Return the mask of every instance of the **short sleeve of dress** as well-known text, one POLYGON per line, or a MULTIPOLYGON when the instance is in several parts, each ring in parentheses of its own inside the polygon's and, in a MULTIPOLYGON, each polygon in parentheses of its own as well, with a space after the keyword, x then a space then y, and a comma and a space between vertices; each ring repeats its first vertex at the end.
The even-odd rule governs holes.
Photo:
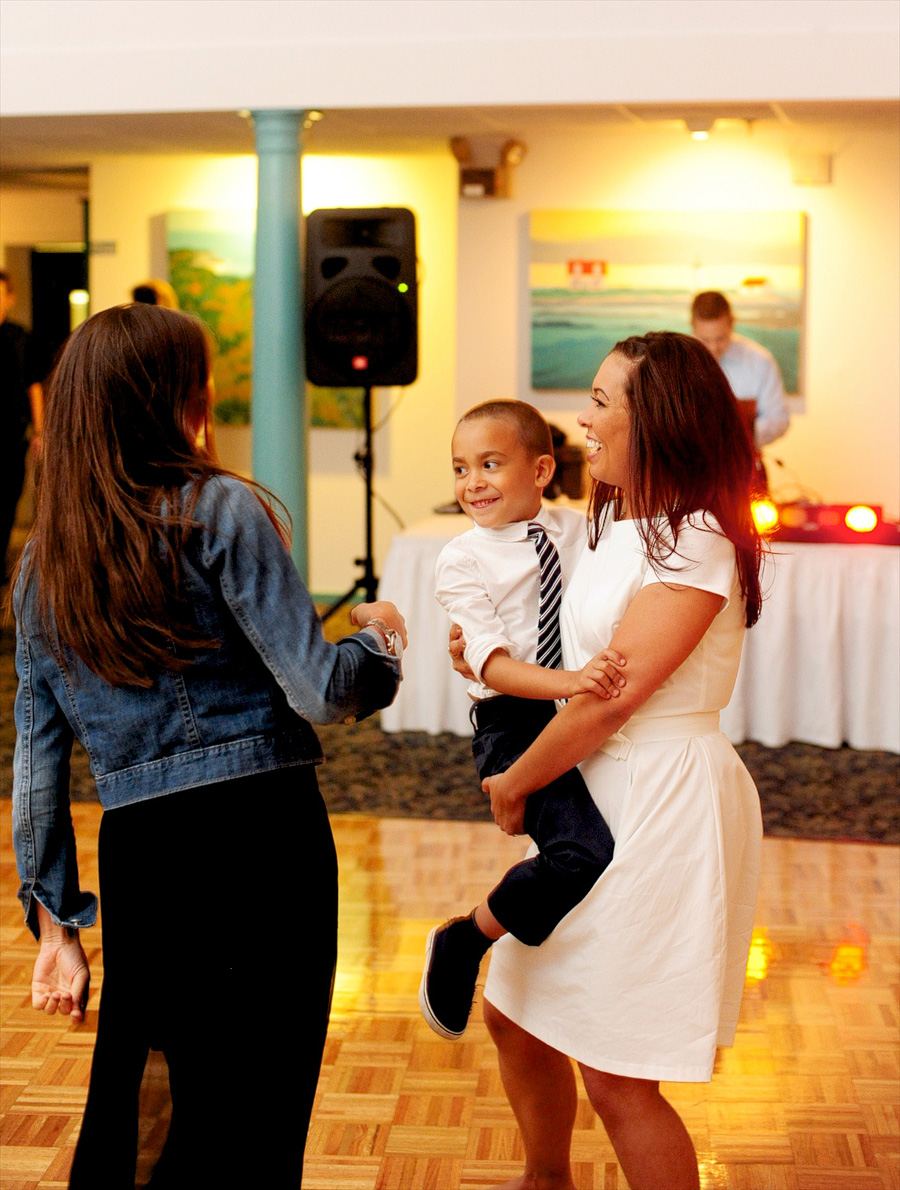
POLYGON ((733 596, 737 571, 735 549, 731 541, 721 533, 717 521, 709 515, 695 514, 680 528, 675 549, 661 564, 652 562, 648 566, 641 587, 659 582, 676 584, 696 588, 723 596, 725 600, 721 610, 725 610, 733 596))

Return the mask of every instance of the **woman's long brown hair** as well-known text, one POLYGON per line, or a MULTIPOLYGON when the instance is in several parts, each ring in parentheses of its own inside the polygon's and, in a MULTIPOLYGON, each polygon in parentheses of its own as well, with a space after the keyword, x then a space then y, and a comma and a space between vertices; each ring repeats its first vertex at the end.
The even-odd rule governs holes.
MULTIPOLYGON (((746 622, 749 627, 759 618, 761 603, 760 573, 763 545, 751 513, 751 494, 755 471, 753 447, 729 383, 712 354, 695 338, 671 332, 658 332, 626 339, 612 349, 628 364, 629 376, 626 392, 631 420, 628 499, 629 513, 639 521, 639 530, 651 561, 677 571, 671 560, 677 556, 677 539, 685 518, 691 513, 710 512, 735 548, 740 587, 746 606, 746 622)), ((591 495, 591 544, 594 548, 609 512, 621 510, 621 490, 596 482, 591 495)))
MULTIPOLYGON (((86 321, 68 338, 51 378, 47 394, 36 518, 24 580, 38 583, 38 604, 42 627, 70 649, 92 670, 113 685, 150 686, 160 670, 181 670, 190 663, 184 652, 212 643, 200 635, 181 591, 180 560, 188 535, 196 527, 192 514, 202 485, 210 476, 228 474, 194 439, 208 411, 209 351, 205 329, 197 319, 166 307, 137 304, 106 309, 86 321)), ((266 498, 268 513, 281 528, 266 498)))

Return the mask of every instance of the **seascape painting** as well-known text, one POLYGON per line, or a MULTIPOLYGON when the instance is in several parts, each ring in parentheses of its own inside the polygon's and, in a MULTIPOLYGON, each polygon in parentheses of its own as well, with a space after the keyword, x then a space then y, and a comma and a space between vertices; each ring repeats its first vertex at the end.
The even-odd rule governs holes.
POLYGON ((723 291, 734 309, 736 331, 766 347, 777 359, 788 394, 801 393, 805 264, 805 215, 799 212, 741 211, 546 211, 533 211, 530 217, 531 383, 533 390, 584 390, 598 362, 620 339, 658 329, 690 333, 689 306, 696 292, 713 289, 723 291))
MULTIPOLYGON (((182 309, 199 317, 209 328, 215 339, 214 381, 216 397, 213 409, 218 425, 249 425, 252 419, 252 309, 254 266, 254 213, 235 211, 176 211, 164 216, 169 280, 175 290, 182 309)), ((360 428, 363 424, 363 390, 359 388, 323 388, 306 383, 306 394, 311 427, 360 428)))

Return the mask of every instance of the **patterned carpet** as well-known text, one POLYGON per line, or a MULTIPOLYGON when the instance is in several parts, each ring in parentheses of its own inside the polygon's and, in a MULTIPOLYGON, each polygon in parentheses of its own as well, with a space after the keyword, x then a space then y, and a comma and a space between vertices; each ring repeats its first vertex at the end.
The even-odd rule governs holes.
MULTIPOLYGON (((489 810, 474 775, 468 740, 447 734, 435 737, 420 733, 383 734, 376 716, 352 727, 334 726, 318 729, 328 762, 319 769, 320 784, 331 812, 489 822, 489 810)), ((826 839, 848 839, 900 843, 900 757, 892 753, 826 749, 799 743, 773 749, 751 742, 737 748, 760 790, 766 834, 775 836, 826 839)), ((12 708, 15 688, 12 629, 6 625, 0 641, 0 790, 5 797, 10 793, 14 736, 12 708)), ((96 800, 84 750, 77 746, 72 761, 72 800, 96 800)))

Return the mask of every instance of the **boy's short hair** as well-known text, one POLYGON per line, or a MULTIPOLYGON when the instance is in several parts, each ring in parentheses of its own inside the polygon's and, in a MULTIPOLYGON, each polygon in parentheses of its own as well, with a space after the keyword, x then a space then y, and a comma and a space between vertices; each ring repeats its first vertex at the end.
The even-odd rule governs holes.
POLYGON ((483 402, 467 411, 460 420, 458 425, 468 421, 498 418, 506 421, 514 426, 521 442, 532 457, 546 454, 552 457, 554 453, 550 427, 544 418, 534 406, 522 401, 511 399, 498 400, 483 402))

